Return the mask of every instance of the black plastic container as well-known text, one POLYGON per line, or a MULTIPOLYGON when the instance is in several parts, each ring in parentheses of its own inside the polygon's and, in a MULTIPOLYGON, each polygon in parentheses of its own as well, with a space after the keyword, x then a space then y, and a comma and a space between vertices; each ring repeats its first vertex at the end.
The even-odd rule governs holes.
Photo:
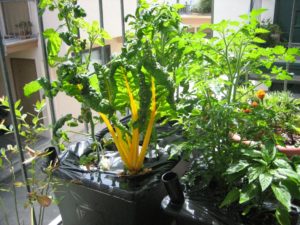
MULTIPOLYGON (((91 141, 87 140, 78 142, 70 146, 59 158, 59 167, 55 170, 54 175, 60 181, 55 190, 55 194, 59 201, 58 204, 64 225, 170 225, 173 219, 164 213, 161 207, 161 201, 167 194, 161 179, 162 174, 178 165, 179 159, 169 159, 169 155, 165 149, 171 143, 173 144, 181 139, 180 129, 174 128, 172 124, 166 124, 162 126, 157 125, 156 129, 158 136, 157 142, 160 147, 160 151, 151 151, 155 154, 147 154, 144 163, 144 168, 148 168, 148 173, 140 175, 125 177, 120 175, 124 168, 122 161, 116 150, 115 146, 106 147, 105 157, 112 163, 109 171, 102 171, 98 169, 88 171, 80 166, 80 157, 87 155, 92 152, 91 145, 91 141), (163 134, 167 132, 167 136, 159 134, 163 134)), ((100 142, 109 134, 106 128, 97 134, 97 138, 100 142)), ((130 116, 122 118, 121 122, 126 126, 130 116)))
POLYGON ((177 175, 175 172, 169 171, 162 175, 162 182, 163 182, 168 194, 170 198, 170 203, 176 206, 178 206, 182 205, 184 201, 184 197, 182 188, 177 175))
POLYGON ((162 201, 161 205, 165 213, 169 216, 173 217, 176 222, 176 225, 233 225, 239 225, 230 219, 232 218, 219 212, 219 210, 212 206, 207 202, 191 200, 192 199, 185 199, 184 203, 179 207, 174 207, 174 204, 172 204, 169 196, 166 196, 162 201))
POLYGON ((87 171, 79 166, 80 155, 85 154, 89 149, 87 140, 70 146, 69 150, 60 155, 59 168, 54 172, 54 176, 59 179, 58 185, 55 189, 55 194, 59 201, 58 205, 64 225, 163 225, 167 225, 171 224, 172 219, 164 213, 161 208, 161 201, 167 194, 161 179, 162 174, 172 169, 178 162, 178 160, 169 160, 169 155, 165 153, 161 152, 157 159, 146 159, 144 164, 145 168, 152 168, 151 172, 146 174, 128 177, 120 177, 119 173, 123 167, 121 161, 116 152, 107 152, 107 155, 115 155, 114 161, 117 161, 115 168, 106 172, 97 170, 91 171, 87 171))

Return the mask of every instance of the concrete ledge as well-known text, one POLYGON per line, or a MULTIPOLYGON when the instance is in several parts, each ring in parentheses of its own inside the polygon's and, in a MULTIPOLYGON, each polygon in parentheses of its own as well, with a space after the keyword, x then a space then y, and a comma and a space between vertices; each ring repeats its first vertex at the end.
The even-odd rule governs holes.
POLYGON ((38 47, 38 38, 31 38, 29 39, 23 39, 25 40, 17 39, 9 39, 5 40, 4 38, 5 53, 7 54, 11 54, 16 52, 23 51, 29 49, 38 47))

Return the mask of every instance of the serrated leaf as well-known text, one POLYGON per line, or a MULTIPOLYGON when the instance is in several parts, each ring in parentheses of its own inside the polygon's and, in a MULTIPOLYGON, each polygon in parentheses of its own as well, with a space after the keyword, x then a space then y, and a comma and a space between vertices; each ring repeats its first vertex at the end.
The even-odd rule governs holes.
POLYGON ((46 39, 48 40, 47 45, 47 50, 48 54, 49 64, 53 66, 55 62, 55 60, 53 60, 58 58, 58 54, 60 51, 61 46, 62 42, 61 37, 60 39, 59 33, 52 28, 48 28, 50 29, 45 30, 43 34, 45 38, 46 39))
POLYGON ((260 38, 257 37, 253 38, 252 42, 253 41, 255 43, 260 43, 258 44, 262 43, 265 43, 266 41, 260 38))
POLYGON ((270 31, 266 29, 262 28, 256 28, 255 31, 255 33, 260 34, 270 33, 270 31))
POLYGON ((264 174, 259 175, 259 182, 261 186, 262 192, 266 190, 270 185, 271 184, 273 179, 272 175, 268 173, 264 173, 264 174))
POLYGON ((284 54, 286 50, 283 46, 277 46, 273 48, 273 52, 278 55, 284 54))
POLYGON ((291 196, 287 189, 283 186, 278 186, 274 184, 271 187, 274 194, 276 198, 285 208, 289 213, 291 206, 291 196))
POLYGON ((221 202, 220 208, 223 208, 221 207, 227 206, 236 201, 239 199, 240 193, 238 189, 237 188, 233 188, 226 196, 222 203, 221 202))
POLYGON ((27 97, 40 90, 42 87, 39 82, 40 81, 36 80, 31 82, 26 84, 23 89, 24 91, 24 95, 27 96, 27 97))

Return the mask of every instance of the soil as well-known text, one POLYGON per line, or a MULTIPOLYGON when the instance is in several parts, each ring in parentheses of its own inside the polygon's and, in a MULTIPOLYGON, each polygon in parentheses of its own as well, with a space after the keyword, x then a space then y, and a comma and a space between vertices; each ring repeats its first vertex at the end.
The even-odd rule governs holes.
POLYGON ((300 135, 295 134, 283 133, 282 134, 282 135, 285 139, 285 144, 288 145, 292 145, 296 147, 300 147, 300 135))

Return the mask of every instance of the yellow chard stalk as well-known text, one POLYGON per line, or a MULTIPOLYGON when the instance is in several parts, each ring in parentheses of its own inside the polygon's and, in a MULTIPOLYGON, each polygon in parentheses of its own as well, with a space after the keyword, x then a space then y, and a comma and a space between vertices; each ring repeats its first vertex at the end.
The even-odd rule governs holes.
POLYGON ((134 99, 134 97, 128 82, 126 75, 124 75, 124 79, 130 102, 130 106, 132 115, 132 125, 133 123, 132 132, 132 138, 127 134, 123 135, 122 131, 117 127, 113 127, 105 114, 99 113, 100 117, 102 118, 108 129, 112 137, 122 159, 126 167, 131 174, 136 174, 141 170, 150 140, 154 123, 155 123, 156 109, 156 92, 154 78, 151 79, 151 90, 152 94, 151 103, 151 112, 149 121, 141 150, 139 150, 139 137, 140 133, 139 128, 137 125, 138 119, 138 106, 134 99))

